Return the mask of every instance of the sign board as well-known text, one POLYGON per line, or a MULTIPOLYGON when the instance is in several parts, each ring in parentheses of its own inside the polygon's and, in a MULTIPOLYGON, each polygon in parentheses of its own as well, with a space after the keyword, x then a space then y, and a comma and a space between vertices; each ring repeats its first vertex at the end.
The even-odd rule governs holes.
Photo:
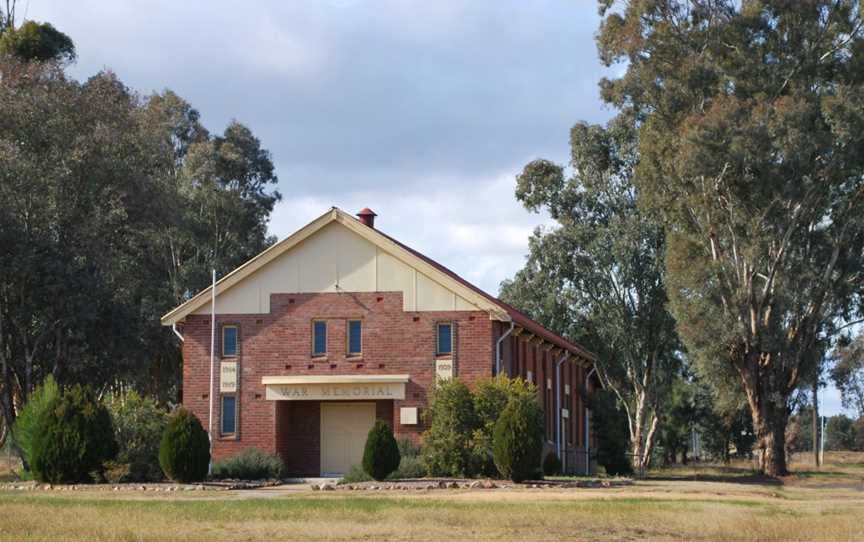
POLYGON ((563 408, 561 410, 561 414, 562 418, 569 418, 569 409, 563 408))
POLYGON ((266 400, 368 400, 405 399, 405 383, 382 382, 380 383, 313 383, 283 384, 266 384, 266 400))
POLYGON ((418 407, 401 407, 400 410, 400 417, 399 415, 401 425, 416 425, 418 422, 418 407))
POLYGON ((452 359, 439 359, 435 361, 435 372, 436 378, 441 379, 449 379, 453 378, 454 374, 454 363, 452 359))
POLYGON ((237 362, 233 361, 223 361, 220 365, 220 393, 235 393, 237 390, 237 362))

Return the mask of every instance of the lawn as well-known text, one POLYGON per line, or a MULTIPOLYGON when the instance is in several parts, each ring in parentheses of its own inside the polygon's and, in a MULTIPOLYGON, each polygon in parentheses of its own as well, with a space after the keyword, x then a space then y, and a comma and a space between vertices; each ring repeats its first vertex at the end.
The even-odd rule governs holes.
POLYGON ((381 539, 423 541, 448 539, 545 540, 864 540, 864 454, 829 457, 831 464, 818 471, 804 464, 795 466, 804 473, 776 481, 754 477, 744 466, 679 468, 659 471, 629 487, 609 489, 578 489, 470 490, 399 493, 315 492, 297 489, 177 494, 76 492, 0 493, 0 540, 178 540, 245 540, 279 538, 292 540, 381 539))

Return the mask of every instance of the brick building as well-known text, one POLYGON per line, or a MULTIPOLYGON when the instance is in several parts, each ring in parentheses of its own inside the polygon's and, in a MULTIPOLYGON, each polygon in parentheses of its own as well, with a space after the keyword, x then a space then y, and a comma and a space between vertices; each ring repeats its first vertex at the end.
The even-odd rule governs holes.
POLYGON ((590 387, 598 384, 592 374, 593 354, 535 323, 510 306, 485 293, 438 264, 374 228, 374 213, 365 208, 356 218, 334 208, 219 280, 214 292, 209 288, 162 317, 163 325, 172 326, 183 339, 183 404, 197 415, 213 437, 213 456, 218 460, 251 447, 282 455, 290 472, 297 476, 337 475, 360 462, 367 432, 376 418, 388 421, 397 436, 419 440, 425 428, 422 414, 435 379, 455 376, 468 383, 503 372, 535 382, 546 417, 547 449, 559 452, 569 472, 586 472, 591 444, 589 413, 578 392, 586 381, 590 387))

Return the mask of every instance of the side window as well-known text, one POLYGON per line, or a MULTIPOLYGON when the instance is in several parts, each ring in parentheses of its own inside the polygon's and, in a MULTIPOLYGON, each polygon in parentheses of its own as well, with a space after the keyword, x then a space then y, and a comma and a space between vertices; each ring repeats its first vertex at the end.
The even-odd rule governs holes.
POLYGON ((234 395, 223 395, 221 399, 221 428, 220 432, 222 436, 233 436, 236 432, 237 413, 236 396, 234 395))
POLYGON ((236 357, 238 349, 238 326, 234 325, 226 325, 222 327, 222 357, 236 357))
POLYGON ((439 355, 448 355, 452 354, 453 348, 453 344, 452 323, 446 322, 448 323, 437 323, 437 340, 436 353, 439 355))
POLYGON ((324 356, 327 352, 327 326, 326 321, 321 320, 313 321, 313 356, 324 356))
POLYGON ((362 353, 362 320, 349 320, 347 325, 348 327, 347 331, 348 341, 347 348, 349 356, 356 356, 362 353))

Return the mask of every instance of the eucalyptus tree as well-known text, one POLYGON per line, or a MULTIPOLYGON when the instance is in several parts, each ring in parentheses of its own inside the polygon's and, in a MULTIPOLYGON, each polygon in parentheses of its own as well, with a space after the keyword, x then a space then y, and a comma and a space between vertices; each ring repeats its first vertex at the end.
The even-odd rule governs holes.
POLYGON ((757 437, 761 471, 774 476, 787 473, 784 443, 791 395, 819 360, 820 341, 828 341, 857 318, 864 266, 864 48, 860 3, 855 0, 812 0, 797 2, 774 0, 661 0, 620 2, 600 0, 602 21, 597 40, 601 57, 608 66, 621 62, 623 75, 600 83, 604 99, 625 114, 639 119, 639 164, 634 177, 644 208, 659 214, 666 221, 668 285, 672 310, 689 354, 701 364, 733 371, 747 399, 757 437))
POLYGON ((563 330, 567 336, 581 341, 598 354, 598 371, 605 385, 615 393, 627 416, 634 468, 643 468, 650 462, 661 417, 660 402, 680 367, 674 320, 666 309, 665 273, 663 264, 664 236, 661 226, 637 206, 638 192, 632 181, 637 161, 637 142, 631 120, 621 116, 607 127, 577 123, 570 134, 572 174, 568 176, 563 167, 542 159, 529 163, 518 177, 516 196, 530 211, 545 210, 558 224, 551 230, 538 229, 530 240, 530 253, 525 268, 502 286, 502 297, 551 328, 563 330))

